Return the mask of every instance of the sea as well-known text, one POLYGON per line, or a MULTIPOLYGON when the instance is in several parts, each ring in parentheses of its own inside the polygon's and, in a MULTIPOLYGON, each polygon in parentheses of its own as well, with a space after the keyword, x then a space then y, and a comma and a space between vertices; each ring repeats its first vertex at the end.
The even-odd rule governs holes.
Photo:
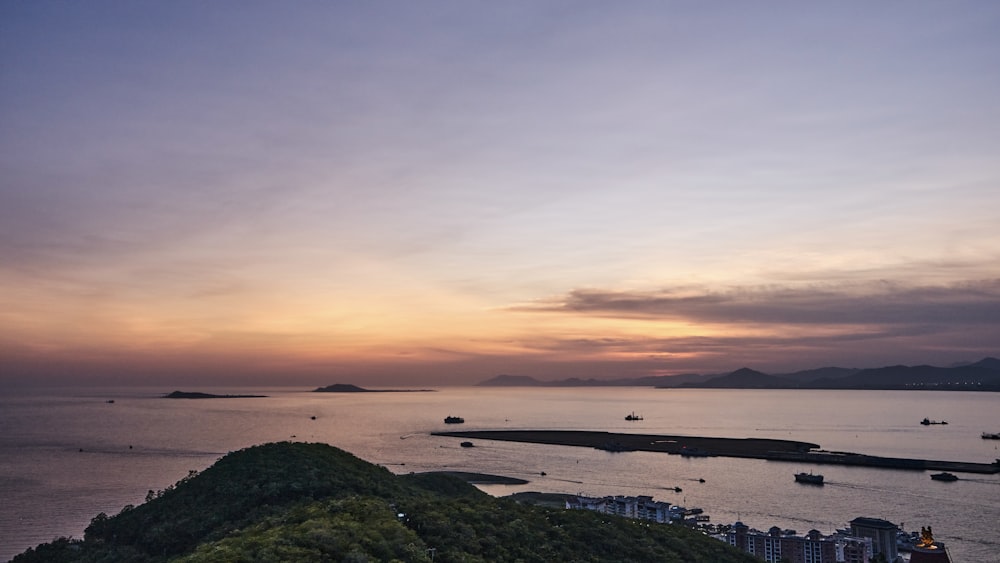
POLYGON ((451 470, 496 474, 529 480, 525 485, 481 485, 482 490, 497 497, 527 490, 588 495, 640 495, 704 511, 714 524, 741 522, 762 530, 775 526, 804 533, 814 528, 828 535, 858 516, 883 518, 911 531, 931 526, 936 540, 945 543, 955 563, 1000 562, 1000 475, 961 474, 956 482, 931 481, 929 472, 712 457, 691 458, 652 452, 610 452, 588 448, 477 440, 473 448, 459 447, 462 439, 431 435, 443 430, 528 429, 584 430, 741 438, 781 438, 816 443, 824 449, 888 456, 990 463, 1000 457, 1000 441, 981 439, 982 432, 1000 432, 1000 394, 986 392, 791 390, 717 390, 604 387, 551 388, 443 387, 424 392, 316 393, 304 388, 184 388, 189 391, 225 394, 260 394, 265 398, 163 399, 173 388, 116 388, 5 390, 0 403, 0 562, 28 548, 63 536, 79 538, 94 515, 118 513, 124 506, 142 504, 148 491, 165 488, 194 471, 206 469, 226 453, 257 444, 285 440, 328 443, 397 473, 451 470), (794 483, 793 474, 804 471, 825 474, 825 486, 794 483), (463 425, 445 425, 445 416, 463 416, 463 425), (920 425, 924 418, 948 421, 948 425, 920 425), (625 421, 632 411, 643 420, 625 421))

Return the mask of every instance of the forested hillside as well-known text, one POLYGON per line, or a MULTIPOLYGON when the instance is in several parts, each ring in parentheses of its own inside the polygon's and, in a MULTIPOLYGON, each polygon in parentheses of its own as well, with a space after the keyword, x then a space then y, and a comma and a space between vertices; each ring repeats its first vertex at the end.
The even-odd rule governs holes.
POLYGON ((192 473, 165 491, 151 492, 142 506, 126 508, 116 516, 97 515, 81 540, 59 539, 16 556, 14 562, 181 561, 433 561, 438 562, 515 561, 584 561, 747 562, 756 560, 683 526, 652 524, 588 512, 559 510, 522 505, 508 499, 491 497, 455 477, 434 474, 398 476, 329 445, 284 442, 253 447, 229 454, 200 474, 192 473))

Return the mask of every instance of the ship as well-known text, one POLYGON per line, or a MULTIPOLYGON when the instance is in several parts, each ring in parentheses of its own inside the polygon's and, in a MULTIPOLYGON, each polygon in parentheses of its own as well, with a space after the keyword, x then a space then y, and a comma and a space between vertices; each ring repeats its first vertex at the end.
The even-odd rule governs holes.
POLYGON ((937 421, 931 420, 927 418, 925 418, 919 423, 926 426, 927 425, 946 425, 949 423, 946 421, 937 421))
POLYGON ((983 432, 981 436, 983 440, 984 439, 1000 440, 1000 433, 993 433, 983 432))
POLYGON ((930 476, 932 480, 945 481, 951 482, 952 481, 957 481, 959 478, 955 475, 951 473, 945 472, 940 473, 935 473, 930 476))
POLYGON ((460 424, 465 422, 464 418, 455 416, 447 416, 443 421, 447 424, 460 424))
POLYGON ((474 447, 473 443, 469 441, 464 441, 460 443, 460 446, 464 448, 469 448, 474 447))
POLYGON ((803 472, 795 474, 795 481, 800 483, 813 484, 821 485, 824 484, 824 476, 820 474, 806 473, 803 472))
POLYGON ((624 420, 631 421, 640 421, 644 418, 640 415, 636 415, 633 410, 633 412, 626 416, 624 420))

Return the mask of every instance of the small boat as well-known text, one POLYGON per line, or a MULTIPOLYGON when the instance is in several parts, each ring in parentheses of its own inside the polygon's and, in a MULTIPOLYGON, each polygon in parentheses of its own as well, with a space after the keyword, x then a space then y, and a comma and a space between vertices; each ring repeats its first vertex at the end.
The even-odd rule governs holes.
POLYGON ((940 473, 932 474, 930 476, 932 480, 945 481, 949 482, 953 481, 957 481, 959 478, 955 475, 951 473, 945 472, 940 473))
POLYGON ((469 448, 474 447, 473 443, 469 441, 464 441, 460 443, 460 446, 464 448, 469 448))
POLYGON ((983 432, 981 437, 984 439, 1000 440, 1000 433, 991 433, 983 432))
POLYGON ((111 404, 115 403, 116 402, 112 399, 110 399, 106 401, 106 403, 111 404))
POLYGON ((455 416, 447 416, 443 421, 447 424, 460 424, 465 422, 464 418, 455 416))
POLYGON ((946 421, 937 421, 931 420, 927 418, 925 418, 919 423, 926 426, 927 425, 946 425, 949 423, 946 421))
POLYGON ((821 485, 824 484, 824 476, 820 474, 806 473, 795 473, 795 481, 800 483, 813 484, 821 485))
POLYGON ((640 421, 644 418, 640 415, 636 415, 633 410, 633 412, 626 416, 624 420, 631 421, 640 421))

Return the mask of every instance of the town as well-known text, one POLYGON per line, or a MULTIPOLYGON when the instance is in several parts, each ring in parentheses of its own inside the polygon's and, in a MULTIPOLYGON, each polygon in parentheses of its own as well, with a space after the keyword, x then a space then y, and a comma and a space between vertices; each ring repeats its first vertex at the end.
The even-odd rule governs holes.
POLYGON ((801 536, 794 530, 782 529, 775 526, 766 531, 755 530, 740 522, 725 525, 709 524, 710 517, 698 508, 688 508, 654 500, 651 496, 618 496, 599 497, 571 496, 565 500, 565 509, 587 510, 662 524, 676 524, 696 527, 708 535, 771 563, 901 563, 952 563, 944 544, 934 540, 930 526, 918 532, 907 533, 894 523, 878 518, 858 517, 849 522, 848 526, 827 536, 814 529, 801 536))

